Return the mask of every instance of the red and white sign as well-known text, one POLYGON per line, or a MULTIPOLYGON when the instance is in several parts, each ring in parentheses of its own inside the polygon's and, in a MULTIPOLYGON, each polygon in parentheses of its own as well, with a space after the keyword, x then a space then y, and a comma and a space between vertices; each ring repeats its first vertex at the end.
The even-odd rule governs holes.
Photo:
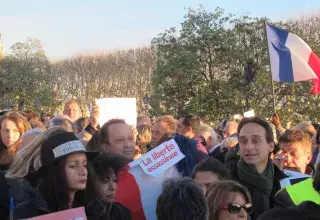
POLYGON ((167 141, 156 147, 152 150, 145 154, 140 158, 138 162, 141 167, 145 173, 152 176, 156 176, 163 172, 180 161, 182 159, 186 156, 181 152, 179 147, 173 138, 172 140, 167 141))
POLYGON ((26 219, 29 220, 68 220, 87 220, 87 218, 85 212, 84 207, 80 207, 80 208, 71 209, 59 212, 52 213, 47 215, 44 215, 37 217, 26 219))

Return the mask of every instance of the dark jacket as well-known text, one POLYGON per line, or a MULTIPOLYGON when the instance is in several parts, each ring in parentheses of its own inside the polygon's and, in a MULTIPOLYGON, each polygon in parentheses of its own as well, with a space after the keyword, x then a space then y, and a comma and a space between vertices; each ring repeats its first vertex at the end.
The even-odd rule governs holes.
POLYGON ((204 159, 208 157, 208 155, 207 151, 203 146, 203 149, 199 149, 197 145, 197 141, 186 137, 182 135, 178 134, 174 134, 174 139, 179 147, 181 151, 185 156, 185 158, 180 161, 175 165, 182 176, 191 176, 191 173, 196 164, 204 159))
POLYGON ((49 209, 48 204, 44 197, 38 189, 35 189, 31 198, 19 204, 15 207, 14 214, 14 219, 23 219, 35 217, 52 213, 53 212, 49 209))
POLYGON ((131 220, 131 215, 129 209, 119 203, 114 203, 110 204, 106 211, 106 207, 102 201, 98 200, 95 200, 88 203, 85 208, 87 217, 88 220, 131 220))
POLYGON ((258 219, 259 220, 319 220, 320 218, 320 205, 315 204, 315 203, 308 201, 307 202, 301 203, 298 207, 294 208, 276 208, 268 211, 261 215, 258 219))
POLYGON ((320 205, 320 192, 316 191, 313 186, 313 182, 312 178, 299 178, 300 182, 297 183, 293 185, 288 186, 278 191, 275 197, 276 206, 279 207, 284 207, 291 208, 297 206, 301 203, 305 201, 312 201, 320 205))
MULTIPOLYGON (((271 210, 275 205, 275 194, 281 189, 280 182, 281 179, 287 178, 287 176, 280 170, 279 170, 277 166, 274 166, 274 173, 273 188, 271 193, 269 197, 269 206, 271 210)), ((254 188, 251 186, 246 184, 239 180, 237 168, 237 162, 233 161, 228 161, 231 162, 227 168, 230 170, 231 175, 233 179, 239 182, 243 185, 246 186, 251 194, 252 196, 253 190, 254 188)))
MULTIPOLYGON (((235 168, 236 168, 238 161, 240 158, 239 145, 238 143, 235 147, 227 151, 224 157, 224 162, 226 167, 232 172, 236 170, 235 168)), ((231 172, 232 176, 238 175, 236 174, 232 174, 231 172)))
POLYGON ((15 179, 7 179, 7 184, 9 188, 9 193, 11 198, 12 196, 15 206, 16 206, 21 203, 31 198, 32 198, 34 189, 31 185, 30 181, 25 178, 19 178, 15 179))
POLYGON ((9 189, 6 180, 5 176, 5 172, 4 171, 0 171, 0 220, 3 219, 4 219, 8 216, 9 212, 9 199, 10 201, 9 194, 9 189))
POLYGON ((227 150, 221 151, 220 146, 220 144, 218 147, 211 152, 209 153, 209 157, 211 157, 218 160, 223 163, 224 163, 224 159, 227 152, 227 150))

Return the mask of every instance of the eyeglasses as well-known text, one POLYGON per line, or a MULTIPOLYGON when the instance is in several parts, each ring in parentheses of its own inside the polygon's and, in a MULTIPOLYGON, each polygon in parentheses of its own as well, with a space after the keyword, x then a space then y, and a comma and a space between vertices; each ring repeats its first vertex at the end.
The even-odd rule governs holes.
POLYGON ((253 211, 253 204, 249 203, 244 204, 242 205, 235 203, 230 203, 232 204, 227 204, 221 205, 221 210, 227 210, 232 214, 237 214, 241 211, 242 207, 248 214, 251 214, 253 211))

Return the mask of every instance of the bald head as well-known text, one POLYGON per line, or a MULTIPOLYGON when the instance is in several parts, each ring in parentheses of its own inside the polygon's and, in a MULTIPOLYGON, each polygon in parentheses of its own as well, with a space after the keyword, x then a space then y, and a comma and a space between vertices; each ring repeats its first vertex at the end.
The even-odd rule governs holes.
POLYGON ((224 139, 229 137, 232 136, 232 135, 237 133, 238 125, 239 124, 234 121, 228 121, 226 124, 226 125, 223 131, 223 137, 224 139))

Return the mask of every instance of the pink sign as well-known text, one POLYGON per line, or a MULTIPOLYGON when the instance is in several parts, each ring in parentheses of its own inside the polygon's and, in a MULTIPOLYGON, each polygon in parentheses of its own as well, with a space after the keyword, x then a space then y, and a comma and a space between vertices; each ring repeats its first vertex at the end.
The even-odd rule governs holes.
POLYGON ((71 209, 59 212, 52 213, 47 215, 44 215, 37 217, 26 219, 29 220, 58 220, 56 219, 63 220, 87 220, 85 212, 84 207, 80 207, 80 208, 71 209))

